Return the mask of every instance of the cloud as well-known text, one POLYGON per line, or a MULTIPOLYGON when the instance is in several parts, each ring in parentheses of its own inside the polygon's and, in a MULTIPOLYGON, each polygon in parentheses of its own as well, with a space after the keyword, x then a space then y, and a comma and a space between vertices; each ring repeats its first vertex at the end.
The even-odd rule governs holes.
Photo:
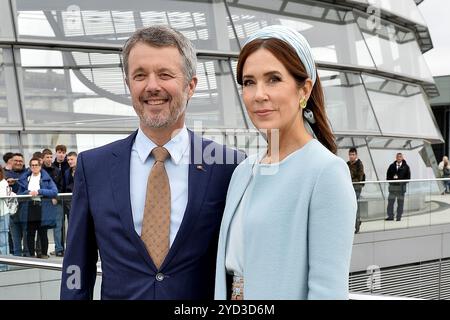
POLYGON ((450 57, 450 41, 448 33, 450 29, 450 21, 448 14, 450 11, 450 1, 446 0, 425 0, 418 6, 426 22, 430 32, 434 48, 425 54, 424 55, 426 61, 429 66, 433 76, 446 75, 450 75, 450 61, 448 57, 450 57))

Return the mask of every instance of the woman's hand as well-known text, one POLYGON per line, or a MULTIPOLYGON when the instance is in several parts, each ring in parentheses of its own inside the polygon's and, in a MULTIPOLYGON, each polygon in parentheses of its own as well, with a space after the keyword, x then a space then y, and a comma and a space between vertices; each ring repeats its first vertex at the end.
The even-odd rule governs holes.
POLYGON ((37 196, 38 195, 38 191, 31 191, 30 190, 29 195, 33 196, 37 196))

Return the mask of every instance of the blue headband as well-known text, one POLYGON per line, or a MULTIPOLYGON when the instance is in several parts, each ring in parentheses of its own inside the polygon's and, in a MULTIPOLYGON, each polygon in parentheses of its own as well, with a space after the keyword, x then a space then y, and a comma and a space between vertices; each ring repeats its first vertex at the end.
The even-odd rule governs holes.
POLYGON ((314 60, 312 55, 312 51, 309 44, 305 38, 298 32, 293 28, 281 25, 272 25, 263 28, 257 31, 247 38, 244 44, 244 46, 250 42, 257 39, 264 39, 275 38, 281 40, 285 42, 294 48, 297 54, 304 66, 310 79, 311 79, 314 86, 316 79, 316 68, 314 60))

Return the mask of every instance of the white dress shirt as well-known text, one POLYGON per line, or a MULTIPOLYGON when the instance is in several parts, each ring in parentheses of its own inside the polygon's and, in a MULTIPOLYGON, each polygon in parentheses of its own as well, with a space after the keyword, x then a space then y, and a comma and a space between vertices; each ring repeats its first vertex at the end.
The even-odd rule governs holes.
MULTIPOLYGON (((165 168, 168 174, 171 196, 170 237, 170 245, 172 245, 183 219, 187 204, 188 198, 188 177, 190 157, 190 138, 186 127, 184 126, 179 133, 163 146, 170 152, 170 158, 165 161, 165 168)), ((154 158, 149 154, 157 145, 146 136, 140 128, 139 129, 132 147, 130 163, 130 195, 133 219, 135 230, 139 236, 141 235, 142 223, 145 204, 147 182, 148 176, 154 163, 154 158)))

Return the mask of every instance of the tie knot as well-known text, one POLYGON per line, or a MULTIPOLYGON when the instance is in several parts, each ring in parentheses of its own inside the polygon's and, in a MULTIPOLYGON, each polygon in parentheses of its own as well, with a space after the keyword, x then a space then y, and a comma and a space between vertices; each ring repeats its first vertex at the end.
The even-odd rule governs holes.
POLYGON ((161 161, 159 162, 164 162, 166 159, 170 157, 170 154, 166 148, 162 147, 155 147, 151 152, 156 162, 161 161))

